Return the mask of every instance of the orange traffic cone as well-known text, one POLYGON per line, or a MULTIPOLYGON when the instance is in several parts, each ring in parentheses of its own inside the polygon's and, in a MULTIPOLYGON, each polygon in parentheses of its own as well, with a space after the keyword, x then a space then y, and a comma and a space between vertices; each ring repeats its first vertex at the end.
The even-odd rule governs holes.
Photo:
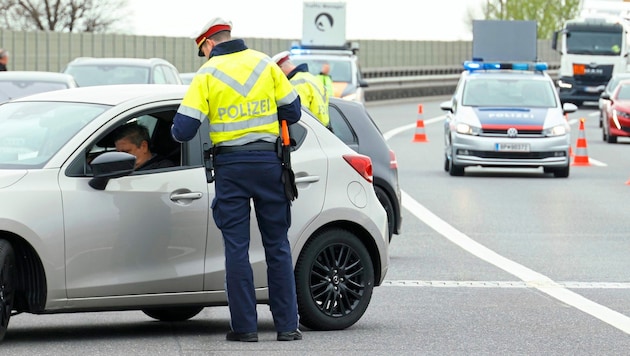
POLYGON ((419 103, 418 108, 418 118, 416 126, 416 130, 412 142, 428 142, 428 140, 425 133, 424 122, 422 118, 423 110, 423 105, 419 103))
POLYGON ((585 136, 584 131, 584 123, 585 119, 581 117, 580 122, 578 137, 576 145, 576 151, 572 165, 581 166, 590 166, 589 158, 587 152, 587 145, 585 136))

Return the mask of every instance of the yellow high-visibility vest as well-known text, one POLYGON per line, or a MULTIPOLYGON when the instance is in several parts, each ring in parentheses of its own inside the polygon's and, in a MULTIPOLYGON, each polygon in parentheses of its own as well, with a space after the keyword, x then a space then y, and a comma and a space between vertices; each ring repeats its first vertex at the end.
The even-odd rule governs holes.
POLYGON ((280 68, 265 54, 251 49, 211 57, 198 71, 180 105, 179 112, 202 121, 207 118, 210 124, 210 138, 215 146, 232 145, 241 145, 260 140, 274 143, 279 135, 278 106, 290 104, 297 98, 297 93, 280 68))

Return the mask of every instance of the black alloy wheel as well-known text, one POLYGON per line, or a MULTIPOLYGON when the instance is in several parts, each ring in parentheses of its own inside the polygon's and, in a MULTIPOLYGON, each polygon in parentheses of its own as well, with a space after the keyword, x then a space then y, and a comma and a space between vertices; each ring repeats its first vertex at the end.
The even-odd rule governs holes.
POLYGON ((365 312, 371 299, 374 285, 374 270, 372 261, 366 248, 356 235, 346 230, 340 229, 331 229, 316 236, 305 245, 298 260, 295 270, 300 323, 306 327, 315 330, 339 330, 347 328, 357 322, 365 312))

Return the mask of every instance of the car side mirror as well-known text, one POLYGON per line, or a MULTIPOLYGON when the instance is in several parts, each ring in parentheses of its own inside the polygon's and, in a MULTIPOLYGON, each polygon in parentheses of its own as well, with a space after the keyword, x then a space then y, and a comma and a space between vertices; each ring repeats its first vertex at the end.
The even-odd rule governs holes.
POLYGON ((564 103, 562 107, 563 109, 563 113, 566 114, 575 112, 579 109, 578 108, 575 104, 571 103, 564 103))
POLYGON ((451 100, 447 101, 445 101, 440 104, 440 106, 441 110, 451 112, 453 112, 453 105, 451 100))
POLYGON ((123 152, 106 152, 93 159, 90 164, 94 177, 89 181, 89 185, 93 188, 99 190, 104 190, 110 179, 117 178, 129 175, 135 170, 136 158, 134 155, 123 152))
POLYGON ((361 79, 358 81, 359 87, 363 87, 364 88, 369 86, 368 82, 363 79, 361 79))
POLYGON ((600 95, 600 99, 601 98, 605 100, 610 100, 610 94, 605 92, 604 92, 600 95))

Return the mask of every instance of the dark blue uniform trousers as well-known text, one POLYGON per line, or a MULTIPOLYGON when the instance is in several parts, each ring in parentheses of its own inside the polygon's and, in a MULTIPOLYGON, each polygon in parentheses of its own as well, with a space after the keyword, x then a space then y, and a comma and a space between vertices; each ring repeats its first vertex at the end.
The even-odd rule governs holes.
POLYGON ((249 258, 250 232, 250 202, 253 198, 255 211, 266 257, 270 307, 277 333, 298 329, 298 317, 295 281, 290 246, 287 235, 290 224, 290 203, 286 197, 281 179, 282 166, 275 152, 250 152, 222 153, 215 158, 215 187, 216 195, 212 205, 214 219, 217 226, 222 232, 225 250, 226 284, 232 331, 239 333, 257 332, 257 317, 255 291, 252 270, 249 258))

